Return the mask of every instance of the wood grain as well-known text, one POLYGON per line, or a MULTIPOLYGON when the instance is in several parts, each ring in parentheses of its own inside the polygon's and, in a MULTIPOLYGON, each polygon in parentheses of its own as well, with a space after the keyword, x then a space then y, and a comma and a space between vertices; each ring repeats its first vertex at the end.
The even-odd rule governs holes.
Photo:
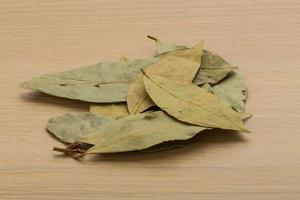
POLYGON ((300 78, 300 2, 296 0, 254 0, 250 1, 232 0, 190 0, 186 1, 140 0, 123 1, 113 0, 43 0, 0 0, 0 125, 0 139, 2 146, 0 157, 0 199, 172 199, 300 199, 300 78), (81 162, 63 156, 51 151, 52 146, 63 146, 45 131, 45 125, 48 118, 70 112, 87 111, 88 104, 65 100, 21 89, 17 86, 23 81, 44 73, 52 73, 105 60, 113 60, 123 56, 132 58, 150 56, 153 52, 153 43, 146 38, 147 33, 165 40, 190 45, 201 39, 206 40, 206 48, 216 52, 228 59, 232 64, 239 65, 246 77, 250 92, 247 110, 255 115, 246 125, 252 130, 252 134, 236 135, 217 133, 200 135, 194 144, 186 148, 153 153, 131 153, 88 157, 81 162))

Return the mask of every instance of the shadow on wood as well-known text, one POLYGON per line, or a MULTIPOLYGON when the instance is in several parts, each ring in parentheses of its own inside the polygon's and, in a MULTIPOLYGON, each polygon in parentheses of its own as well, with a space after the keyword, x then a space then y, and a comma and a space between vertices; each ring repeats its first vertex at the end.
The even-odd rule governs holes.
POLYGON ((40 92, 34 92, 28 92, 20 95, 21 99, 24 101, 32 103, 43 104, 50 104, 54 105, 58 107, 65 107, 75 109, 79 111, 84 111, 88 112, 89 110, 89 106, 93 103, 79 101, 75 100, 68 99, 64 98, 57 97, 45 94, 40 92))

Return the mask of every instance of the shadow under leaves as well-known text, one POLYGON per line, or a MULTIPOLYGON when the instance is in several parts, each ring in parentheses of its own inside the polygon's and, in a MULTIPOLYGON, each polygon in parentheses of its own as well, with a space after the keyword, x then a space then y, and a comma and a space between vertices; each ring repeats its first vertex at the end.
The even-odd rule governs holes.
POLYGON ((32 91, 34 92, 28 92, 20 95, 21 99, 27 102, 33 103, 44 104, 50 104, 54 105, 58 107, 65 107, 69 108, 76 109, 79 111, 87 111, 89 110, 89 106, 93 103, 83 102, 78 100, 74 100, 63 98, 53 96, 38 92, 32 91))

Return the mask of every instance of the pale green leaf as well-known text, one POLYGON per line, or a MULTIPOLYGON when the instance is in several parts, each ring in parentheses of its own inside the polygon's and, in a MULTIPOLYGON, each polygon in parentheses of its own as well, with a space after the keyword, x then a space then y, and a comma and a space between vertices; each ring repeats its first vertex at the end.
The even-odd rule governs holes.
POLYGON ((216 54, 212 52, 205 50, 204 49, 199 70, 194 79, 193 82, 198 85, 205 84, 205 83, 216 84, 228 75, 235 69, 238 68, 233 66, 226 62, 223 58, 216 54))
POLYGON ((47 130, 54 134, 59 139, 64 142, 72 143, 76 141, 79 137, 93 133, 112 120, 108 118, 95 115, 96 114, 86 113, 71 113, 59 117, 49 118, 47 126, 47 130))
POLYGON ((226 78, 217 84, 216 84, 212 86, 209 84, 205 84, 200 87, 210 92, 221 98, 224 102, 226 104, 231 107, 235 110, 240 113, 244 113, 245 111, 245 103, 247 95, 247 89, 244 78, 243 77, 238 69, 236 69, 226 78))
POLYGON ((22 84, 21 87, 39 91, 55 96, 90 102, 122 102, 126 101, 129 84, 134 80, 141 69, 157 61, 157 59, 153 58, 151 59, 123 60, 123 59, 117 62, 104 62, 94 65, 82 67, 74 70, 53 74, 41 76, 33 79, 22 84))
POLYGON ((182 122, 177 121, 177 120, 161 111, 156 111, 156 112, 137 114, 139 115, 132 115, 113 121, 100 129, 92 135, 81 137, 79 141, 81 142, 95 145, 84 154, 103 153, 109 153, 142 150, 152 146, 166 141, 181 140, 185 140, 191 138, 201 131, 207 129, 202 127, 192 125, 182 122))
POLYGON ((245 104, 247 93, 247 89, 246 84, 244 78, 241 73, 237 68, 231 75, 223 80, 217 84, 212 86, 212 92, 219 97, 228 105, 238 112, 243 113, 245 112, 245 104))

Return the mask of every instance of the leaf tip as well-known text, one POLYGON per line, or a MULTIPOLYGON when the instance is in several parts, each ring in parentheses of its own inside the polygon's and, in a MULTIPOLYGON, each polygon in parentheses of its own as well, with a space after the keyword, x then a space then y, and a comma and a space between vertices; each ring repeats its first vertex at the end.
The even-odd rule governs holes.
POLYGON ((241 116, 242 120, 245 121, 246 121, 252 117, 254 115, 251 113, 242 113, 241 116))
POLYGON ((239 130, 242 132, 246 133, 250 133, 252 132, 248 129, 244 127, 243 127, 239 130))
POLYGON ((146 71, 143 69, 141 69, 142 74, 148 78, 150 77, 148 76, 146 71))

